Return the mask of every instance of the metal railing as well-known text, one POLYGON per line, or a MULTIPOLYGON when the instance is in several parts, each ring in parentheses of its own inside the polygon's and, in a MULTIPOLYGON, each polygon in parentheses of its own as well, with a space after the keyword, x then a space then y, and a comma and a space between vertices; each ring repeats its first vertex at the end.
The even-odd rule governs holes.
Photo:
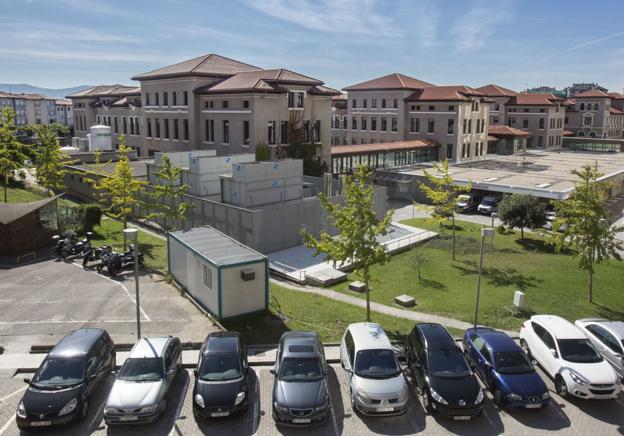
POLYGON ((433 237, 436 233, 427 231, 422 233, 413 234, 389 241, 382 244, 386 249, 387 252, 391 253, 398 250, 402 248, 409 247, 417 244, 425 240, 433 237))
POLYGON ((287 276, 304 284, 306 275, 304 270, 293 267, 274 260, 269 259, 269 268, 276 272, 287 276))

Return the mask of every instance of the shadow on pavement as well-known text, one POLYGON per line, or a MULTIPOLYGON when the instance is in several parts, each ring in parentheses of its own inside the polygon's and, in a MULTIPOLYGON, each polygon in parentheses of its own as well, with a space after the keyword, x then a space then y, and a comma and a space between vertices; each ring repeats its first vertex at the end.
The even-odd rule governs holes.
POLYGON ((551 392, 551 401, 548 407, 544 409, 531 410, 523 409, 504 409, 507 414, 521 424, 529 428, 552 431, 562 430, 571 426, 571 421, 558 403, 559 398, 554 396, 553 392, 551 392))

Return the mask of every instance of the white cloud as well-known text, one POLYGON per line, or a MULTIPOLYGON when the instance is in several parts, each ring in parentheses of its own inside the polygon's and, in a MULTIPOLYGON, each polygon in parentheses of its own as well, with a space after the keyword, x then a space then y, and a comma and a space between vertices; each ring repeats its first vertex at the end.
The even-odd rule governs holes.
POLYGON ((488 39, 495 33, 497 25, 510 21, 512 17, 511 4, 509 1, 486 2, 480 1, 475 1, 471 5, 467 13, 461 16, 456 22, 452 31, 455 37, 455 46, 457 50, 474 50, 485 47, 488 39))

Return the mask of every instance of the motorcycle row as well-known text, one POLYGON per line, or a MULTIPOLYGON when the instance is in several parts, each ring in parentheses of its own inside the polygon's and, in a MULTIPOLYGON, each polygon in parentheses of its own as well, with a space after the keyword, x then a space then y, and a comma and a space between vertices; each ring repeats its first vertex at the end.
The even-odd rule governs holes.
MULTIPOLYGON (((98 247, 92 247, 90 240, 93 232, 86 232, 86 238, 79 240, 76 232, 70 231, 62 235, 54 235, 53 239, 56 243, 55 249, 58 257, 64 261, 74 257, 82 257, 82 264, 84 268, 90 267, 94 267, 97 272, 101 274, 104 269, 112 277, 116 276, 124 270, 134 270, 135 248, 131 243, 128 250, 122 253, 116 251, 109 245, 105 245, 98 247)), ((143 253, 139 252, 138 257, 139 267, 143 266, 143 253)))

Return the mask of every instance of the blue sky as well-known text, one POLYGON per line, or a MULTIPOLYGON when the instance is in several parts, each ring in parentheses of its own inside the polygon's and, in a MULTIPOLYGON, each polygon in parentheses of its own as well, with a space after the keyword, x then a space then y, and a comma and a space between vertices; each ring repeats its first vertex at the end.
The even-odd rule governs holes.
POLYGON ((246 0, 213 1, 203 0, 0 0, 0 83, 27 83, 48 87, 63 87, 83 84, 130 83, 133 75, 207 53, 216 53, 266 68, 283 67, 321 79, 330 86, 338 88, 393 72, 401 72, 435 84, 464 84, 472 86, 494 83, 519 90, 527 86, 548 85, 562 87, 575 81, 591 81, 621 92, 624 85, 624 1, 528 0, 246 0))

